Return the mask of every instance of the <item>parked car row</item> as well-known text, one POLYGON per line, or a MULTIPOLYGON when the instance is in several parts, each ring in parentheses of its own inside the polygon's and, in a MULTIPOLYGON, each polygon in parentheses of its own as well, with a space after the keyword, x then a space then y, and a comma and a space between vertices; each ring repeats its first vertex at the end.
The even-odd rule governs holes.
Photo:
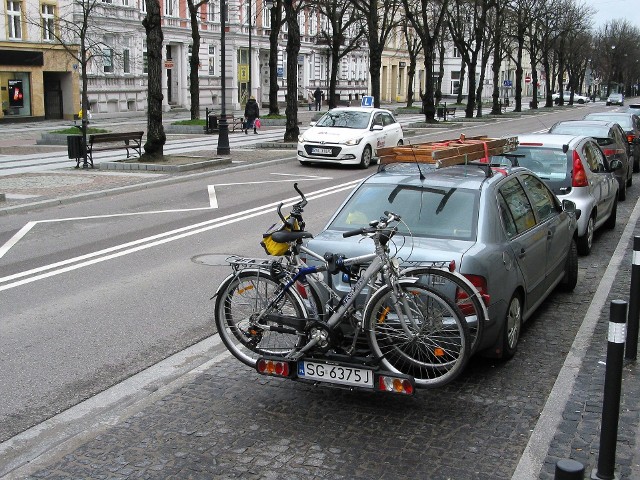
MULTIPOLYGON (((515 354, 522 324, 557 286, 571 291, 578 281, 578 255, 588 255, 592 249, 595 231, 600 228, 611 229, 616 226, 618 202, 624 200, 640 160, 640 118, 633 112, 616 113, 590 114, 583 120, 557 122, 548 133, 518 136, 517 150, 490 159, 490 165, 462 165, 436 169, 429 164, 395 163, 381 166, 378 171, 361 182, 332 216, 324 229, 308 243, 309 248, 321 255, 328 251, 352 256, 370 253, 373 244, 359 237, 343 238, 342 232, 366 226, 387 210, 402 215, 403 222, 394 238, 393 254, 403 263, 448 261, 475 286, 486 303, 489 316, 478 350, 492 356, 510 358, 515 354)), ((402 129, 383 140, 370 139, 386 130, 372 125, 377 109, 369 109, 370 116, 357 133, 341 124, 349 108, 329 112, 301 137, 298 152, 299 162, 324 161, 344 161, 328 149, 337 146, 326 140, 333 129, 344 129, 340 142, 362 146, 397 145, 403 142, 402 129), (313 148, 327 148, 326 152, 314 152, 313 148)), ((337 290, 346 294, 350 279, 338 274, 332 279, 337 290)), ((390 119, 388 126, 397 123, 389 111, 390 119)))

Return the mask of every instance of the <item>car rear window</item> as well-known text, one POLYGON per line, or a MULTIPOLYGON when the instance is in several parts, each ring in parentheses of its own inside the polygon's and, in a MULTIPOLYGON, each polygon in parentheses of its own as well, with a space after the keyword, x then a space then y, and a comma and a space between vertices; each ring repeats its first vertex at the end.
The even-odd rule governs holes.
POLYGON ((629 130, 633 128, 631 120, 631 117, 622 117, 602 115, 589 115, 587 119, 594 120, 602 120, 614 122, 619 124, 624 130, 629 130))
POLYGON ((465 240, 474 240, 476 236, 476 227, 478 215, 478 192, 474 190, 455 188, 426 186, 422 187, 397 185, 365 185, 358 189, 339 213, 330 226, 331 229, 348 231, 369 225, 371 221, 379 219, 386 211, 391 211, 402 216, 403 223, 397 226, 402 234, 415 236, 465 240))
MULTIPOLYGON (((541 147, 529 147, 520 145, 512 155, 517 160, 518 165, 526 168, 532 171, 542 179, 545 183, 554 193, 558 194, 561 188, 565 187, 571 183, 570 169, 569 169, 567 153, 564 153, 561 148, 541 147)), ((503 162, 500 157, 494 157, 495 160, 503 162)))
POLYGON ((316 124, 317 127, 336 127, 343 128, 364 129, 368 127, 370 116, 371 118, 371 113, 358 111, 328 111, 316 124))
POLYGON ((574 125, 570 123, 563 123, 553 127, 552 132, 554 134, 562 134, 581 135, 595 137, 599 137, 604 138, 608 136, 609 127, 603 128, 593 127, 582 125, 574 125))

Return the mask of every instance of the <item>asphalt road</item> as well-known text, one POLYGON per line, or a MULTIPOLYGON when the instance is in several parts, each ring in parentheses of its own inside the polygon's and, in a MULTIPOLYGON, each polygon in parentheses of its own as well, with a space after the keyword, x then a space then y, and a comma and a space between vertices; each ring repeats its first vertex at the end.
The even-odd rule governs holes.
MULTIPOLYGON (((3 318, 0 355, 0 442, 86 399, 214 333, 211 296, 227 271, 223 266, 203 266, 199 255, 213 254, 222 260, 226 254, 261 255, 260 236, 276 220, 275 205, 283 199, 295 199, 292 183, 296 180, 311 199, 305 213, 309 231, 318 231, 356 183, 368 173, 348 168, 304 168, 291 161, 243 171, 225 172, 155 188, 24 213, 0 217, 0 247, 22 229, 24 234, 0 259, 0 304, 3 318)), ((517 356, 508 363, 476 358, 459 380, 442 389, 422 393, 408 401, 326 390, 260 378, 230 358, 224 361, 212 382, 220 382, 220 397, 212 397, 207 407, 238 422, 237 426, 246 436, 253 423, 266 420, 275 431, 294 432, 286 437, 294 444, 307 434, 304 445, 312 456, 312 437, 324 448, 331 448, 319 435, 333 435, 346 460, 343 478, 365 478, 378 461, 416 473, 416 458, 433 465, 433 476, 415 478, 491 478, 509 478, 541 410, 623 228, 638 197, 640 179, 634 176, 635 186, 628 191, 628 200, 619 206, 617 229, 597 235, 592 256, 580 258, 579 286, 573 294, 554 293, 525 329, 517 356), (256 420, 246 412, 263 412, 266 407, 288 425, 279 427, 261 413, 256 420), (354 445, 367 446, 360 463, 350 464, 358 458, 354 445)), ((582 108, 435 133, 429 132, 415 140, 456 137, 459 133, 495 136, 540 131, 565 118, 579 118, 604 106, 587 106, 582 108)))

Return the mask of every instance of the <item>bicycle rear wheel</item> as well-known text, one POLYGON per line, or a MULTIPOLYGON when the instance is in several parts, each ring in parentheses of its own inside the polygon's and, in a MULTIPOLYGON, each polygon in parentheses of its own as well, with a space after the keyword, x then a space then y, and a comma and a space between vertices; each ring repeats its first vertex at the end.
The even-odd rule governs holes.
POLYGON ((226 278, 217 291, 214 314, 217 330, 224 344, 233 355, 248 366, 254 367, 259 356, 284 356, 293 350, 301 340, 294 328, 276 325, 271 322, 256 323, 254 319, 260 314, 265 312, 289 316, 306 317, 306 311, 301 299, 291 291, 286 292, 280 301, 273 303, 277 294, 283 286, 267 272, 259 270, 245 270, 226 278), (273 326, 278 330, 269 330, 273 326))
POLYGON ((416 386, 423 388, 442 386, 456 378, 462 371, 470 355, 470 342, 468 328, 463 315, 453 302, 433 289, 420 284, 416 279, 400 279, 395 286, 399 292, 397 299, 391 287, 385 285, 376 292, 366 306, 364 316, 367 322, 368 338, 372 352, 380 358, 382 366, 391 371, 410 375, 415 378, 416 386))
POLYGON ((464 276, 456 272, 451 272, 442 268, 432 267, 412 267, 401 272, 401 277, 410 277, 418 279, 420 284, 431 288, 451 300, 455 299, 455 303, 463 315, 468 327, 471 343, 470 349, 471 355, 475 353, 483 337, 485 324, 488 318, 487 309, 481 294, 475 286, 464 276))

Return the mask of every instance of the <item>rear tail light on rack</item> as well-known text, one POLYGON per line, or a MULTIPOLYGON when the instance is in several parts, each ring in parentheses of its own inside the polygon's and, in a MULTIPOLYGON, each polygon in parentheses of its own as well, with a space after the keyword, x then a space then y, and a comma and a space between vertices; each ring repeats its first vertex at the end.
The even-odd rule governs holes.
POLYGON ((287 378, 291 376, 291 369, 288 362, 284 361, 268 359, 260 358, 257 363, 256 366, 257 371, 262 374, 265 375, 287 378))
POLYGON ((635 139, 635 135, 632 133, 628 134, 627 135, 627 140, 629 144, 633 143, 635 139))
POLYGON ((574 187, 581 187, 588 186, 588 181, 585 170, 583 166, 582 161, 579 154, 577 150, 573 150, 573 162, 572 185, 574 187))
POLYGON ((378 390, 384 392, 396 393, 408 395, 413 395, 415 388, 411 381, 407 379, 394 377, 386 375, 378 375, 378 390))

